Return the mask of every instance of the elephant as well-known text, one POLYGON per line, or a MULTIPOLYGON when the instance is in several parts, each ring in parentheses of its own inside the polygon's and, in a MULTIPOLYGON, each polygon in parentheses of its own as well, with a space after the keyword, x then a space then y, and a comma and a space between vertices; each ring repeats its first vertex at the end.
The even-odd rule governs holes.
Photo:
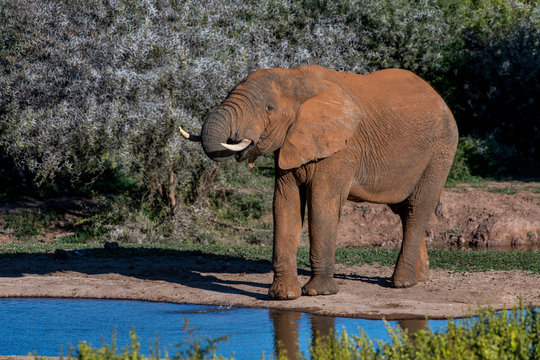
POLYGON ((274 276, 269 295, 271 299, 295 299, 303 295, 325 295, 338 293, 338 287, 334 279, 334 271, 337 230, 343 204, 346 200, 386 204, 401 218, 403 233, 402 245, 391 279, 391 285, 396 288, 410 287, 428 279, 429 263, 424 236, 430 216, 435 210, 456 152, 458 133, 454 117, 442 98, 428 83, 409 71, 400 69, 384 69, 365 75, 336 71, 315 65, 287 69, 279 68, 257 70, 249 75, 236 86, 203 123, 201 135, 192 135, 181 129, 183 136, 194 141, 201 141, 204 152, 212 159, 219 162, 235 157, 237 161, 247 160, 251 166, 260 155, 273 153, 275 165, 275 185, 273 201, 273 215, 274 229, 272 265, 274 276), (299 284, 296 255, 306 207, 309 233, 311 277, 303 287, 299 284))

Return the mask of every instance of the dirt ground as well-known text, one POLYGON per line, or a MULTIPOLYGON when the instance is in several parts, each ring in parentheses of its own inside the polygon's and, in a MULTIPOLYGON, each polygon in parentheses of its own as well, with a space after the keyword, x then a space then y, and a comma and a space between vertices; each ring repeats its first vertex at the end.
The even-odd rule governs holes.
MULTIPOLYGON (((50 254, 3 256, 0 265, 0 297, 55 297, 132 299, 169 302, 275 308, 309 312, 319 314, 371 318, 401 319, 458 317, 470 314, 479 306, 512 307, 522 298, 525 304, 540 306, 540 276, 518 271, 495 271, 468 273, 455 273, 438 269, 430 269, 430 280, 407 289, 394 289, 390 287, 391 267, 365 265, 348 267, 340 265, 336 266, 336 279, 341 290, 335 295, 311 297, 303 296, 293 301, 273 301, 268 299, 267 293, 272 281, 271 263, 220 256, 210 256, 186 252, 166 253, 159 255, 124 257, 101 257, 89 250, 56 255, 50 254)), ((507 246, 536 249, 540 241, 540 196, 538 183, 497 183, 490 187, 461 187, 444 191, 438 214, 433 216, 427 238, 428 248, 444 244, 452 246, 474 246, 492 248, 507 246)), ((386 206, 348 203, 343 211, 338 246, 371 246, 398 247, 401 234, 399 220, 386 206)), ((303 284, 309 277, 309 269, 299 269, 300 280, 303 284)))
MULTIPOLYGON (((540 182, 484 182, 476 185, 460 185, 454 188, 446 189, 441 196, 439 208, 431 218, 426 238, 428 248, 440 247, 494 249, 517 249, 524 250, 531 249, 540 250, 540 182)), ((400 246, 402 236, 400 219, 386 205, 348 202, 344 208, 338 236, 338 246, 367 246, 396 247, 400 246)))

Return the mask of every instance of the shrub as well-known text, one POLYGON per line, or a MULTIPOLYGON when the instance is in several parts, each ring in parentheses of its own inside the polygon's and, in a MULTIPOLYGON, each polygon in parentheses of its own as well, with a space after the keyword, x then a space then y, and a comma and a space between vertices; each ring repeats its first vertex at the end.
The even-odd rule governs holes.
POLYGON ((324 1, 278 2, 269 1, 240 3, 218 0, 203 4, 196 1, 176 2, 144 1, 46 1, 16 0, 2 4, 0 11, 3 41, 0 51, 0 62, 4 65, 0 80, 2 91, 0 99, 2 121, 1 152, 35 175, 39 182, 66 174, 85 183, 99 176, 105 169, 121 167, 142 175, 138 178, 150 198, 157 193, 168 202, 171 186, 181 193, 189 190, 211 166, 197 147, 183 142, 175 132, 178 124, 195 131, 208 113, 241 78, 257 68, 279 66, 288 67, 316 62, 335 69, 365 73, 381 68, 398 66, 425 73, 439 68, 440 50, 448 36, 440 12, 432 1, 417 4, 370 1, 361 3, 351 0, 339 4, 324 1))
POLYGON ((501 176, 510 172, 516 169, 512 163, 512 158, 516 156, 515 148, 506 147, 495 141, 493 136, 482 138, 476 138, 469 136, 462 136, 459 140, 453 164, 448 177, 448 182, 450 183, 475 181, 480 177, 501 176))
POLYGON ((14 190, 33 195, 48 193, 125 191, 158 214, 164 211, 182 222, 192 221, 185 207, 206 205, 212 181, 221 171, 203 155, 198 144, 186 143, 176 132, 178 125, 196 133, 205 118, 235 84, 253 70, 268 67, 289 67, 315 63, 337 70, 367 73, 381 68, 398 67, 412 70, 432 82, 448 101, 455 114, 461 133, 487 140, 495 159, 503 152, 514 166, 488 166, 486 172, 496 168, 500 173, 525 170, 538 155, 538 83, 539 4, 514 0, 457 1, 451 0, 405 1, 315 0, 245 1, 217 0, 201 1, 128 0, 52 1, 14 0, 0 3, 0 174, 7 185, 0 195, 4 199, 14 190))
POLYGON ((485 310, 481 312, 477 319, 469 318, 449 322, 445 329, 439 332, 420 331, 410 336, 399 331, 390 331, 391 343, 382 344, 381 349, 377 351, 374 358, 385 359, 406 359, 410 358, 423 359, 505 359, 536 359, 540 354, 540 339, 537 331, 540 321, 537 311, 531 308, 526 310, 521 307, 510 312, 502 311, 485 310))
POLYGON ((471 135, 477 138, 487 139, 489 150, 494 155, 489 161, 498 163, 487 166, 484 170, 497 177, 503 174, 522 174, 537 176, 540 163, 540 153, 538 147, 540 140, 540 106, 536 103, 540 97, 540 87, 537 80, 540 75, 540 3, 536 2, 509 0, 484 0, 470 2, 462 19, 460 40, 455 43, 453 49, 454 55, 448 57, 454 74, 446 77, 445 94, 457 120, 461 134, 471 135))

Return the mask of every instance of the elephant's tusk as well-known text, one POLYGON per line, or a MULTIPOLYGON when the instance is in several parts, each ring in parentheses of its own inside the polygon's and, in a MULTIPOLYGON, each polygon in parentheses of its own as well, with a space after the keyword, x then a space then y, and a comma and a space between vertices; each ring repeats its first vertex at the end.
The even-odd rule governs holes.
POLYGON ((244 139, 239 143, 235 144, 231 144, 221 143, 221 145, 227 149, 231 150, 236 152, 241 151, 248 147, 252 142, 252 141, 248 139, 244 139))
POLYGON ((180 127, 179 126, 179 130, 181 134, 185 139, 196 142, 201 142, 202 138, 200 135, 196 135, 190 134, 185 131, 180 127))

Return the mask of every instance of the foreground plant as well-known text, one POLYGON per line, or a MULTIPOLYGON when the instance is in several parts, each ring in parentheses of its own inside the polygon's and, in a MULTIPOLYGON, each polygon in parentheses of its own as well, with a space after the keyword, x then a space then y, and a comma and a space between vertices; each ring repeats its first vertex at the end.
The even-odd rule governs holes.
POLYGON ((193 335, 194 329, 188 327, 188 319, 185 320, 184 330, 187 334, 185 341, 188 346, 187 350, 177 353, 174 357, 170 357, 166 351, 161 355, 157 339, 149 357, 146 356, 140 352, 140 343, 138 338, 134 329, 130 330, 130 343, 125 346, 119 353, 116 343, 116 335, 114 334, 110 345, 105 343, 100 348, 96 348, 84 341, 80 342, 76 349, 71 349, 70 353, 76 353, 74 357, 70 355, 67 359, 92 360, 148 360, 187 359, 191 360, 214 359, 230 359, 216 354, 216 348, 218 343, 225 340, 228 337, 220 337, 212 339, 208 338, 202 340, 193 335))
POLYGON ((508 311, 494 311, 492 308, 481 310, 478 317, 449 321, 446 327, 437 331, 423 330, 410 334, 398 327, 387 327, 391 338, 390 342, 377 341, 375 346, 362 329, 360 334, 351 336, 344 332, 338 337, 334 336, 327 338, 318 339, 310 350, 310 356, 312 360, 321 359, 538 359, 540 355, 540 318, 537 310, 530 308, 525 309, 522 303, 518 308, 508 311))

